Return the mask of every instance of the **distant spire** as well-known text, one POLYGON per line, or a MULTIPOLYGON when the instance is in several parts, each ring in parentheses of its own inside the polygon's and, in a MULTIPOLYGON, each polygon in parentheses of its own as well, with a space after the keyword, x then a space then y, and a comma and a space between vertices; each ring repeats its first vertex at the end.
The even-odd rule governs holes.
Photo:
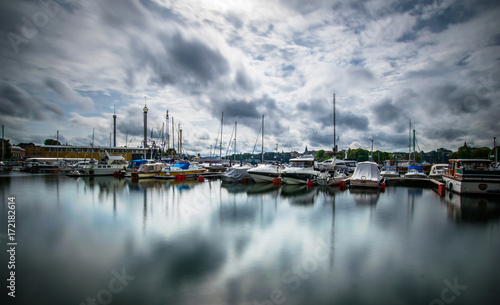
POLYGON ((466 141, 464 141, 464 147, 467 147, 466 141))
POLYGON ((305 150, 305 154, 307 154, 308 150, 307 146, 306 144, 305 150))

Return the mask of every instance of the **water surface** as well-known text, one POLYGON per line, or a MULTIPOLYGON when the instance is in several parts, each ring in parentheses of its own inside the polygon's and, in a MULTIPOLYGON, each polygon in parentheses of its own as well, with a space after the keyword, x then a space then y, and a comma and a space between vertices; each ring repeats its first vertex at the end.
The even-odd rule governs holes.
MULTIPOLYGON (((97 304, 432 304, 497 304, 498 272, 500 248, 500 206, 498 198, 474 198, 448 194, 441 197, 432 189, 388 187, 384 193, 317 187, 228 184, 207 180, 203 183, 151 180, 135 182, 110 177, 77 179, 56 175, 37 175, 12 173, 0 178, 2 251, 0 256, 2 281, 7 278, 6 227, 7 197, 13 195, 17 203, 16 300, 18 304, 91 304, 93 298, 97 304)), ((1 299, 6 299, 7 292, 5 288, 1 299)))

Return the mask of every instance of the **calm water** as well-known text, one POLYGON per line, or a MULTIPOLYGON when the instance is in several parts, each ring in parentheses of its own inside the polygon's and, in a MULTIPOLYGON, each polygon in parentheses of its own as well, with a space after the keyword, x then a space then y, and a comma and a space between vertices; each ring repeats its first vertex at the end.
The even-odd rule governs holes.
MULTIPOLYGON (((77 179, 59 176, 12 173, 0 178, 1 214, 1 280, 7 280, 7 196, 16 197, 16 235, 18 243, 16 254, 16 304, 94 304, 131 304, 423 304, 498 304, 500 245, 500 204, 498 198, 471 198, 448 194, 443 198, 431 189, 388 187, 385 193, 341 191, 337 188, 301 187, 263 185, 221 184, 218 180, 202 182, 132 181, 111 178, 77 179)), ((7 299, 7 289, 3 287, 1 300, 7 299)))

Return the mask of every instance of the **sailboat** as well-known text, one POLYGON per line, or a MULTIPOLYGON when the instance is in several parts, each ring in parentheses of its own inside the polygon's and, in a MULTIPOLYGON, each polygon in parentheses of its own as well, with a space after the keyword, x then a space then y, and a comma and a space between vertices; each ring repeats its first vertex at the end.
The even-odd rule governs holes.
POLYGON ((248 174, 258 183, 273 183, 276 179, 280 178, 281 172, 281 166, 277 164, 265 164, 264 161, 264 114, 262 117, 262 147, 261 160, 261 164, 256 167, 247 170, 248 174))

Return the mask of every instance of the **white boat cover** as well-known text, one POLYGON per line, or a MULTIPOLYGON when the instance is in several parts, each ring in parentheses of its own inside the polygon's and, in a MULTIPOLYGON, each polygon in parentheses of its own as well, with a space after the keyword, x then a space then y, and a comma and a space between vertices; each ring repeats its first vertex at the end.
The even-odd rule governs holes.
POLYGON ((251 168, 250 166, 244 166, 246 165, 242 166, 232 167, 227 170, 227 172, 220 178, 224 181, 242 181, 244 177, 245 178, 251 178, 251 177, 247 171, 247 170, 251 168))
POLYGON ((368 162, 360 162, 358 163, 354 172, 351 178, 351 180, 359 180, 376 181, 380 180, 380 172, 376 163, 367 161, 368 162))

